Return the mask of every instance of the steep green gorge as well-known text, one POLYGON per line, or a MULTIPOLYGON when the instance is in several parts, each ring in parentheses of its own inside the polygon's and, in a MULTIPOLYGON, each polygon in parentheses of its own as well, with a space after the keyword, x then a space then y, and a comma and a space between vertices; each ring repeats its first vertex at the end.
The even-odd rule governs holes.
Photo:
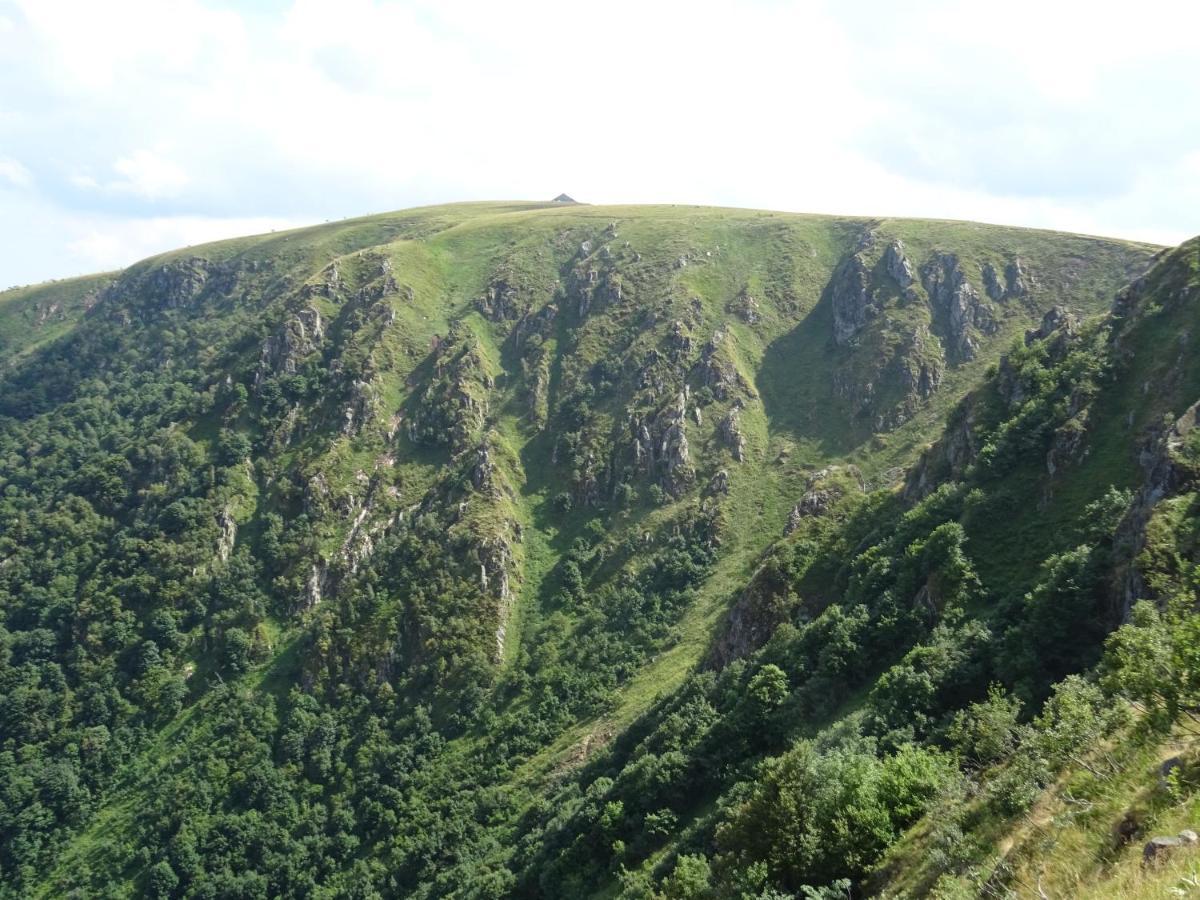
POLYGON ((1200 706, 1194 666, 1200 377, 1200 243, 1174 248, 961 222, 849 219, 709 208, 490 203, 419 209, 181 250, 108 275, 10 290, 0 304, 0 896, 730 898, 937 896, 1169 896, 1197 865, 1186 841, 1141 868, 1145 839, 1200 819, 1186 735, 1200 706))

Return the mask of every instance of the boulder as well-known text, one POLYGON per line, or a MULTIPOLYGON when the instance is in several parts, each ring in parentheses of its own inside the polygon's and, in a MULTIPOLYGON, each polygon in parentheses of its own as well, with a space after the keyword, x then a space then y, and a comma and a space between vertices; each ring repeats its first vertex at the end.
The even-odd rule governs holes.
POLYGON ((1150 839, 1143 848, 1143 865, 1162 865, 1179 847, 1183 846, 1183 841, 1177 837, 1162 836, 1150 839))
POLYGON ((1172 772, 1182 768, 1183 764, 1182 759, 1178 756, 1174 756, 1164 761, 1159 765, 1159 782, 1160 786, 1167 786, 1172 772))

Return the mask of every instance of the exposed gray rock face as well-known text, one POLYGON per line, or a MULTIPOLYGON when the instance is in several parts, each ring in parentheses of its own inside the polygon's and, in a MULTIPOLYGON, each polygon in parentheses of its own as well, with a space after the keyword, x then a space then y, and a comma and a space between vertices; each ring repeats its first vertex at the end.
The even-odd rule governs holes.
POLYGON ((917 325, 902 335, 900 340, 890 340, 883 351, 865 359, 860 357, 860 365, 835 368, 832 374, 833 394, 842 402, 840 406, 856 418, 869 423, 874 432, 889 431, 906 423, 938 389, 943 379, 944 369, 941 346, 925 325, 917 325))
POLYGON ((323 269, 321 273, 321 280, 307 285, 301 293, 305 296, 321 296, 331 299, 337 299, 344 286, 338 264, 335 260, 323 269))
POLYGON ((1078 334, 1079 324, 1079 319, 1064 307, 1056 305, 1046 312, 1039 327, 1035 329, 1027 330, 1024 339, 1027 346, 1038 340, 1042 340, 1056 334, 1067 340, 1073 338, 1078 334))
MULTIPOLYGON (((1051 360, 1058 361, 1065 356, 1078 333, 1079 320, 1063 307, 1056 306, 1047 311, 1039 327, 1026 331, 1025 342, 1027 346, 1039 340, 1047 340, 1046 349, 1051 360)), ((1029 395, 1030 387, 1014 367, 1006 353, 1000 360, 997 383, 998 391, 1010 409, 1017 409, 1029 395)))
POLYGON ((1001 282, 997 271, 991 262, 987 262, 983 266, 981 271, 985 292, 989 298, 995 301, 1002 301, 1005 297, 1005 287, 1001 282))
POLYGON ((727 470, 721 468, 712 478, 709 483, 707 490, 707 494, 727 494, 729 490, 729 474, 727 470))
POLYGON ((856 253, 845 258, 836 269, 829 286, 834 318, 834 340, 837 345, 843 346, 849 343, 879 311, 870 291, 869 273, 861 255, 856 253))
POLYGON ((740 319, 748 324, 757 324, 761 319, 760 309, 757 301, 749 292, 747 288, 743 288, 739 293, 727 306, 728 311, 735 315, 740 319))
POLYGON ((507 520, 500 524, 499 530, 486 536, 473 536, 468 538, 464 550, 477 568, 481 593, 494 604, 491 611, 495 618, 495 646, 493 660, 497 662, 503 657, 509 616, 514 598, 513 583, 519 576, 518 564, 514 548, 521 540, 520 524, 507 520))
POLYGON ((494 490, 495 484, 494 480, 495 466, 488 444, 484 440, 476 450, 474 462, 471 471, 471 477, 472 483, 476 490, 483 492, 490 492, 494 490))
POLYGON ((217 557, 220 562, 227 562, 235 544, 237 532, 237 524, 229 507, 225 506, 218 514, 218 526, 220 530, 217 548, 217 557))
POLYGON ((637 427, 634 443, 635 464, 639 471, 646 475, 654 470, 655 460, 654 442, 647 426, 643 424, 637 427))
POLYGON ((805 493, 791 511, 784 535, 790 535, 808 519, 826 515, 845 494, 843 484, 837 480, 830 480, 832 476, 847 472, 854 477, 860 489, 864 487, 861 474, 856 467, 850 467, 847 471, 840 466, 830 466, 817 471, 808 477, 805 484, 805 493))
POLYGON ((710 389, 717 400, 726 401, 743 387, 742 380, 734 365, 722 357, 718 350, 726 338, 724 332, 718 330, 702 349, 701 358, 694 369, 702 384, 710 389))
POLYGON ((1161 836, 1152 838, 1143 848, 1143 866, 1156 866, 1165 863, 1184 843, 1180 838, 1176 837, 1161 836))
POLYGON ((968 401, 955 409, 942 438, 923 453, 918 462, 908 474, 903 492, 904 499, 910 503, 918 501, 934 491, 943 481, 960 479, 976 458, 979 450, 974 434, 975 416, 974 405, 968 401))
POLYGON ((1029 395, 1028 386, 1011 363, 1009 356, 1006 354, 1001 357, 998 370, 997 388, 1000 395, 1005 401, 1010 410, 1019 407, 1029 395))
POLYGON ((274 333, 264 340, 254 382, 256 388, 271 377, 295 375, 300 362, 318 349, 324 337, 324 323, 318 311, 306 306, 290 318, 274 333))
POLYGON ((515 348, 519 351, 523 350, 529 339, 536 335, 544 340, 550 336, 559 311, 557 304, 549 303, 534 312, 527 313, 515 324, 510 338, 515 348))
MULTIPOLYGON (((1065 357, 1079 334, 1079 320, 1062 306, 1055 306, 1046 312, 1039 327, 1026 331, 1024 340, 1027 347, 1039 340, 1046 341, 1045 349, 1051 362, 1058 362, 1065 357)), ((1030 387, 1012 364, 1006 353, 1000 360, 997 385, 1000 394, 1011 409, 1019 407, 1029 395, 1030 387)), ((1074 402, 1070 414, 1074 415, 1080 407, 1074 402)))
POLYGON ((904 252, 903 242, 896 240, 889 245, 884 256, 884 262, 887 273, 903 289, 907 290, 915 281, 914 271, 904 252))
POLYGON ((681 468, 688 465, 690 460, 689 447, 686 435, 685 424, 687 405, 687 396, 681 392, 667 419, 657 456, 666 474, 671 477, 681 468))
POLYGON ((504 277, 498 277, 491 282, 483 295, 476 300, 476 307, 485 317, 494 322, 512 321, 518 319, 522 312, 517 289, 512 286, 504 277))
POLYGON ((146 283, 148 290, 154 294, 162 307, 174 309, 186 306, 203 292, 212 270, 211 264, 207 260, 197 257, 174 260, 154 270, 148 275, 146 283))
POLYGON ((1029 295, 1032 280, 1018 257, 1007 264, 1005 268, 1005 299, 1023 298, 1029 295))
POLYGON ((369 382, 357 379, 352 382, 349 400, 343 408, 341 431, 345 436, 356 436, 370 419, 375 407, 377 396, 374 388, 369 382))
MULTIPOLYGON (((686 428, 690 410, 695 410, 690 404, 690 392, 686 387, 677 394, 675 400, 664 407, 654 417, 646 419, 630 418, 628 425, 632 439, 632 462, 636 471, 644 475, 657 475, 661 485, 673 495, 678 495, 680 490, 694 481, 695 471, 691 464, 690 449, 686 428)), ((590 497, 598 499, 602 479, 597 474, 598 467, 593 455, 589 454, 584 466, 585 483, 590 497)), ((619 463, 613 465, 613 473, 620 469, 619 463)))
POLYGON ((1086 410, 1068 421, 1056 431, 1046 458, 1047 473, 1053 475, 1066 465, 1081 459, 1087 454, 1085 442, 1088 418, 1086 410))
POLYGON ((978 333, 993 334, 999 328, 990 311, 981 300, 977 291, 966 278, 958 259, 954 254, 937 253, 922 270, 923 283, 929 297, 935 324, 952 359, 962 361, 973 359, 978 351, 978 333))
POLYGON ((993 301, 1001 302, 1016 299, 1024 299, 1029 295, 1033 280, 1019 258, 1015 258, 1005 265, 1003 283, 995 266, 990 261, 984 264, 981 272, 986 294, 993 301))
POLYGON ((773 582, 766 569, 760 569, 729 611, 722 631, 713 645, 706 662, 706 667, 719 671, 735 660, 746 657, 765 644, 778 626, 788 619, 788 611, 784 603, 779 602, 781 586, 773 582))
POLYGON ((686 326, 680 321, 675 321, 672 326, 671 334, 668 339, 668 348, 673 358, 677 359, 688 355, 692 352, 693 340, 686 326))
POLYGON ((577 473, 574 485, 574 491, 578 502, 582 505, 594 505, 599 502, 600 494, 600 483, 603 473, 600 468, 594 451, 588 450, 582 466, 577 473))
POLYGON ((1114 540, 1126 562, 1118 567, 1116 582, 1119 586, 1119 601, 1123 620, 1127 618, 1134 603, 1139 599, 1155 599, 1145 582, 1135 561, 1146 545, 1146 529, 1156 507, 1163 499, 1190 488, 1192 483, 1189 467, 1178 465, 1176 457, 1187 438, 1200 424, 1200 401, 1196 401, 1168 429, 1152 431, 1139 455, 1139 462, 1144 474, 1143 483, 1117 529, 1114 540))
POLYGON ((746 441, 740 426, 740 407, 735 405, 721 420, 718 424, 718 433, 725 445, 729 447, 735 460, 742 463, 745 459, 746 441))
MULTIPOLYGON (((940 386, 944 374, 941 359, 927 352, 927 342, 931 339, 928 330, 923 325, 914 332, 903 353, 899 358, 901 369, 899 376, 908 397, 914 397, 926 402, 940 386)), ((916 411, 915 406, 906 412, 916 411)))
POLYGON ((329 585, 329 577, 328 566, 322 559, 312 565, 309 576, 306 580, 305 585, 303 604, 303 610, 307 611, 319 605, 326 595, 329 585))
MULTIPOLYGON (((586 318, 596 306, 621 302, 624 296, 623 277, 616 267, 614 255, 606 244, 597 255, 584 254, 585 258, 578 262, 568 275, 564 296, 565 300, 573 304, 577 316, 581 319, 586 318)), ((590 248, 590 242, 584 242, 584 246, 590 248)))

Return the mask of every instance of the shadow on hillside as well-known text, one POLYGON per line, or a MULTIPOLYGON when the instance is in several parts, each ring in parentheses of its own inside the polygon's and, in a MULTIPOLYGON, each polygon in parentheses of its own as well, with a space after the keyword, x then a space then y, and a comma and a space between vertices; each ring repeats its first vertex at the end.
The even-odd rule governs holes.
POLYGON ((781 432, 796 440, 812 442, 827 456, 840 456, 849 453, 861 442, 834 391, 834 376, 840 361, 832 341, 833 321, 830 289, 827 285, 814 309, 797 326, 768 345, 756 377, 756 385, 772 432, 781 432))

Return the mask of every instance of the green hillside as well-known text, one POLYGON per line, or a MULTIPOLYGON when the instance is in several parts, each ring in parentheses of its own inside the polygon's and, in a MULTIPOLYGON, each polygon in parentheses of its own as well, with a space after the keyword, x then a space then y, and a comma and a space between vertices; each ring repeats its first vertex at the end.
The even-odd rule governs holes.
POLYGON ((1140 867, 1144 839, 1198 822, 1189 735, 1198 698, 1194 677, 1196 401, 1200 400, 1200 242, 1169 250, 1123 241, 961 222, 840 218, 712 208, 480 202, 418 209, 186 249, 110 274, 0 293, 0 856, 0 896, 721 898, 1038 896, 1167 896, 1200 868, 1185 844, 1164 863, 1140 867), (1156 765, 1178 755, 1169 779, 1156 765))

